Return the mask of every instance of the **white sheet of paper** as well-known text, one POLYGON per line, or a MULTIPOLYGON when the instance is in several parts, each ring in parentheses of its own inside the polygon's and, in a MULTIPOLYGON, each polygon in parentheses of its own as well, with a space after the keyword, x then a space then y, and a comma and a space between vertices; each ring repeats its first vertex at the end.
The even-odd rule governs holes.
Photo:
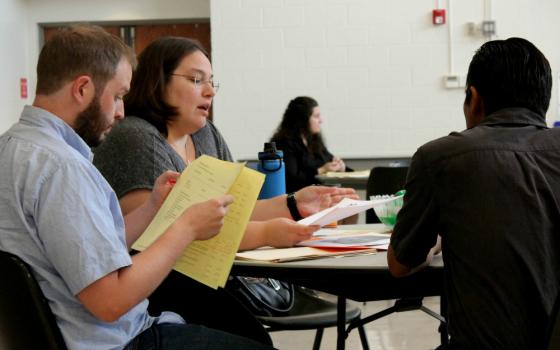
POLYGON ((345 198, 334 206, 326 209, 315 214, 298 221, 298 223, 306 225, 316 225, 323 226, 328 224, 362 212, 375 206, 375 205, 394 200, 394 198, 390 198, 377 200, 356 200, 345 198))
POLYGON ((346 172, 328 172, 323 175, 324 177, 335 178, 362 178, 366 179, 368 178, 370 174, 370 170, 360 170, 362 171, 346 172))
POLYGON ((347 235, 341 236, 334 236, 317 238, 303 241, 298 243, 297 246, 320 247, 327 247, 331 248, 346 247, 359 247, 363 246, 374 247, 387 245, 390 241, 390 238, 373 234, 360 234, 362 235, 348 236, 347 235))
POLYGON ((324 228, 320 229, 313 233, 313 237, 323 237, 336 236, 347 235, 349 236, 361 234, 381 234, 386 235, 391 232, 384 226, 380 226, 376 228, 372 229, 346 229, 343 224, 341 227, 331 228, 324 228))

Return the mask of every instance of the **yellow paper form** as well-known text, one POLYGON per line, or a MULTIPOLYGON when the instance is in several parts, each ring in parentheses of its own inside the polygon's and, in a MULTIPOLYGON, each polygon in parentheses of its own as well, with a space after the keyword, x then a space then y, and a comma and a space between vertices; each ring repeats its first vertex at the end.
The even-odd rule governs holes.
POLYGON ((162 206, 146 230, 132 247, 138 250, 144 250, 151 244, 191 205, 228 193, 234 196, 234 202, 230 205, 224 221, 224 225, 218 234, 210 240, 192 242, 185 250, 183 254, 178 260, 175 269, 184 274, 215 289, 225 285, 235 256, 264 180, 264 175, 256 171, 247 168, 242 164, 236 164, 219 160, 208 156, 201 156, 188 166, 182 174, 162 206))

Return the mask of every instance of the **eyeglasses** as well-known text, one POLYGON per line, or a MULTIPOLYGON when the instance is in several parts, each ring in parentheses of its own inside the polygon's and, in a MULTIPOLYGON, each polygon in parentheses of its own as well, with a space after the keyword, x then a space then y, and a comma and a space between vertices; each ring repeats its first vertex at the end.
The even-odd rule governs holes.
POLYGON ((171 73, 170 75, 174 76, 178 76, 182 77, 186 79, 194 84, 195 88, 199 88, 204 84, 210 84, 210 85, 215 91, 216 92, 219 90, 220 84, 212 78, 205 80, 204 80, 197 76, 186 75, 184 74, 179 74, 171 73))

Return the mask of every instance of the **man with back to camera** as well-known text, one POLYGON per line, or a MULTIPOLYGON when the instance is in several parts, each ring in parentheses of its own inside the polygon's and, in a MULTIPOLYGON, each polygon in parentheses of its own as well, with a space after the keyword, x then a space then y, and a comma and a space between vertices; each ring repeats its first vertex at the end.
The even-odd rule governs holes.
POLYGON ((399 212, 388 254, 389 269, 396 276, 403 276, 426 264, 439 233, 441 237, 445 276, 445 289, 448 300, 448 323, 451 349, 537 349, 544 348, 549 317, 560 287, 560 129, 548 129, 544 120, 551 96, 551 69, 544 55, 531 42, 518 38, 487 42, 476 52, 469 66, 464 107, 467 129, 433 141, 419 148, 413 158, 408 174, 403 209, 399 212))
POLYGON ((158 318, 148 315, 146 298, 168 274, 186 246, 195 240, 209 239, 219 232, 228 206, 234 199, 227 195, 194 205, 187 210, 146 250, 132 257, 128 253, 128 249, 148 225, 169 192, 178 173, 168 172, 158 177, 149 201, 123 219, 115 193, 93 165, 90 147, 100 143, 115 121, 124 118, 122 97, 128 92, 135 58, 134 53, 117 38, 94 26, 83 25, 62 29, 41 50, 37 68, 37 90, 33 106, 25 106, 19 121, 0 137, 0 249, 17 255, 29 264, 54 314, 68 349, 269 349, 269 347, 244 338, 196 325, 188 325, 175 313, 162 313, 158 318))

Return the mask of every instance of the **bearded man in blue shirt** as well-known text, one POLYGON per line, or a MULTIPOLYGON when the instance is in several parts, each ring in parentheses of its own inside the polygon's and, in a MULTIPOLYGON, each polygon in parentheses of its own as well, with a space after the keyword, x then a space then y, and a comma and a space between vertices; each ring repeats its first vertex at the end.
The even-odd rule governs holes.
POLYGON ((100 143, 116 121, 124 117, 122 97, 128 92, 135 59, 134 53, 117 38, 94 26, 83 25, 62 29, 42 48, 37 67, 37 90, 33 105, 25 107, 19 121, 0 137, 0 249, 17 255, 30 266, 56 318, 60 330, 69 349, 270 349, 270 347, 248 339, 200 326, 185 323, 178 314, 164 312, 158 318, 148 315, 146 298, 166 277, 187 245, 196 240, 209 239, 219 232, 232 197, 227 195, 194 205, 188 209, 146 250, 131 257, 128 249, 144 230, 161 205, 179 174, 174 172, 166 172, 157 179, 150 199, 123 219, 115 193, 91 162, 93 157, 90 148, 100 143))

